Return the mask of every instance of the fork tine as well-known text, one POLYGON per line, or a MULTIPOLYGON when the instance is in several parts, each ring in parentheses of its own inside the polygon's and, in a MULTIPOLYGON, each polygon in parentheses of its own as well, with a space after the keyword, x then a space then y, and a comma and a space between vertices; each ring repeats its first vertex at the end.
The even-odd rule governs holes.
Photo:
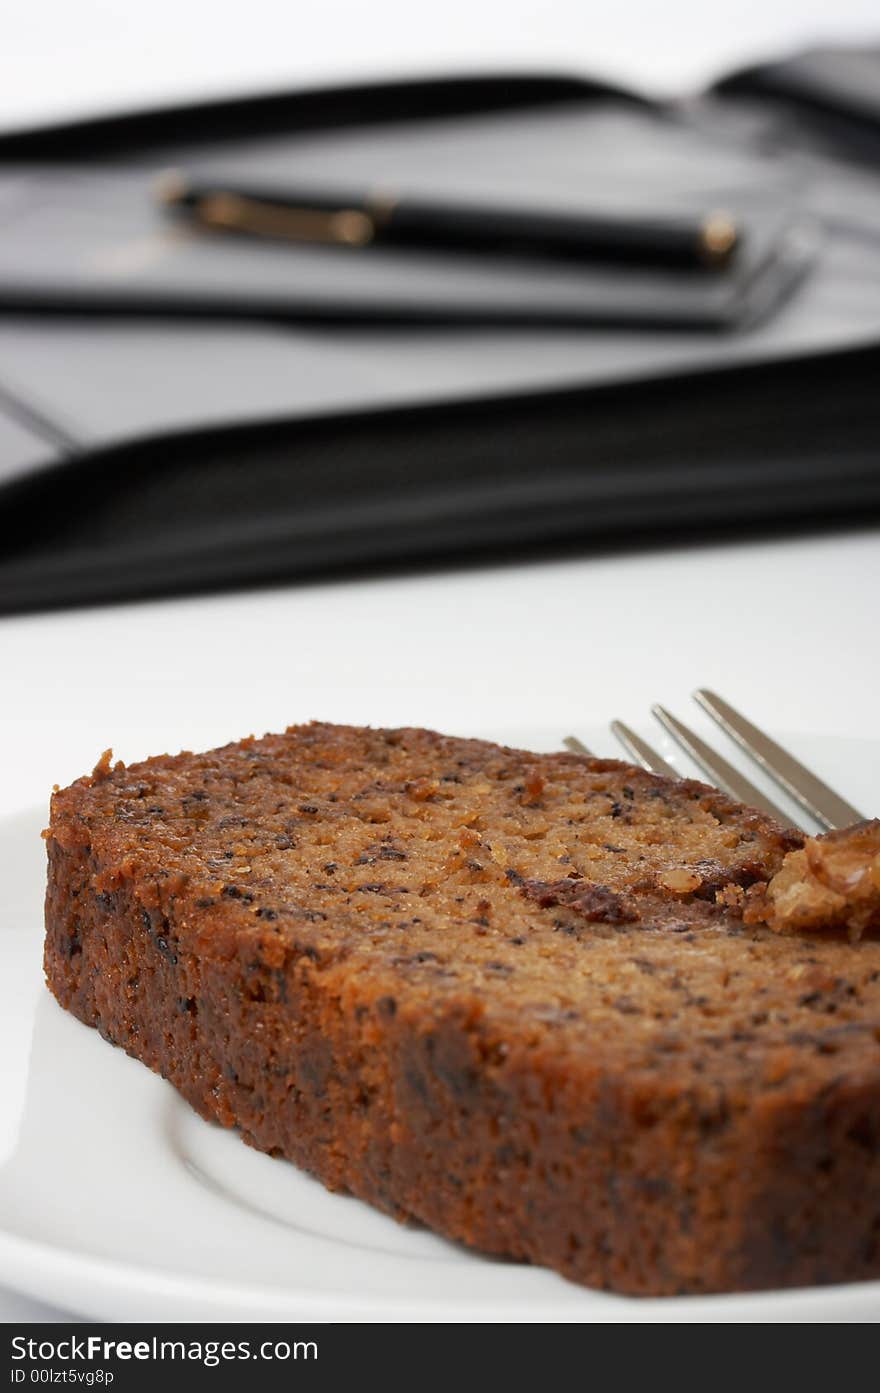
POLYGON ((621 721, 613 720, 610 728, 627 753, 640 765, 648 771, 676 779, 680 778, 680 774, 660 756, 656 750, 621 721))
POLYGON ((562 742, 566 747, 571 752, 592 758, 596 757, 590 749, 576 736, 570 735, 564 738, 562 742))
POLYGON ((763 811, 786 826, 791 826, 791 818, 775 805, 731 765, 719 755, 688 727, 660 705, 654 705, 651 711, 668 732, 707 774, 712 783, 739 801, 763 811))
POLYGON ((863 815, 814 775, 785 750, 714 693, 706 689, 699 689, 694 694, 695 699, 720 727, 814 818, 823 826, 830 829, 845 826, 863 819, 863 815))

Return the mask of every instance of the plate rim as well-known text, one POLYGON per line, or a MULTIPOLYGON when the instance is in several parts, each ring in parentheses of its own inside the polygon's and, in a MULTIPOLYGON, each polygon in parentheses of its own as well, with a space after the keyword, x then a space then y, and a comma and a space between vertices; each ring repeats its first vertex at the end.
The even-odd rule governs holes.
POLYGON ((179 1301, 181 1311, 142 1318, 180 1321, 308 1320, 331 1323, 395 1321, 414 1322, 617 1324, 635 1322, 661 1323, 774 1322, 853 1316, 848 1307, 860 1298, 880 1298, 880 1280, 819 1286, 715 1294, 656 1297, 629 1297, 585 1287, 586 1296, 611 1297, 606 1308, 597 1311, 551 1310, 552 1302, 543 1300, 532 1313, 512 1308, 501 1301, 471 1300, 464 1309, 432 1296, 393 1302, 361 1293, 341 1296, 282 1285, 216 1281, 147 1264, 131 1263, 81 1252, 2 1230, 0 1234, 0 1271, 16 1273, 15 1289, 37 1299, 65 1306, 65 1279, 87 1277, 93 1294, 111 1297, 95 1318, 119 1319, 106 1310, 149 1296, 162 1302, 179 1301), (48 1284, 37 1281, 51 1263, 56 1268, 48 1284), (214 1305, 213 1313, 205 1314, 205 1302, 214 1305))

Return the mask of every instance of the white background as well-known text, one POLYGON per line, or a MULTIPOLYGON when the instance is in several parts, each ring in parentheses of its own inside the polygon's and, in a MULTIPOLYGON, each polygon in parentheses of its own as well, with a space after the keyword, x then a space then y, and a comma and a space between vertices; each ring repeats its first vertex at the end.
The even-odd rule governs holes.
MULTIPOLYGON (((88 770, 106 745, 128 760, 161 750, 204 746, 311 717, 383 724, 429 724, 457 733, 498 733, 529 726, 560 734, 619 715, 641 724, 649 702, 660 699, 685 713, 690 688, 711 684, 775 731, 877 736, 879 531, 866 530, 807 539, 730 544, 332 584, 0 620, 0 814, 45 801, 49 787, 88 770)), ((686 89, 735 63, 821 37, 866 38, 880 31, 876 0, 763 0, 718 7, 693 0, 609 4, 454 0, 429 8, 409 3, 186 3, 32 0, 3 16, 0 123, 6 126, 175 98, 377 74, 518 66, 594 72, 665 91, 686 89)), ((0 1294, 0 1319, 45 1316, 35 1303, 0 1294)))
POLYGON ((694 87, 730 67, 799 43, 876 37, 879 23, 876 0, 730 0, 725 5, 696 0, 449 0, 430 6, 407 0, 150 0, 143 5, 117 0, 5 0, 3 19, 4 72, 0 90, 0 123, 37 121, 56 115, 196 94, 222 93, 371 74, 508 67, 586 71, 659 90, 676 91, 694 87))

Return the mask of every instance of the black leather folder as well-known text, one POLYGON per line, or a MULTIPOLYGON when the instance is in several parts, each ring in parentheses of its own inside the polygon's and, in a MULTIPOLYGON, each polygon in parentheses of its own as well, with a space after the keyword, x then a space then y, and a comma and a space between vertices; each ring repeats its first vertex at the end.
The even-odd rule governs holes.
POLYGON ((880 510, 875 389, 880 342, 880 166, 815 124, 780 85, 741 76, 695 102, 657 105, 601 84, 552 77, 450 80, 284 95, 134 115, 0 136, 0 608, 9 611, 312 574, 340 567, 572 543, 865 515, 880 510), (156 174, 171 165, 204 177, 386 182, 415 195, 526 201, 539 208, 601 206, 623 215, 728 208, 746 232, 742 255, 729 275, 549 265, 448 254, 279 246, 180 231, 151 198, 156 174))

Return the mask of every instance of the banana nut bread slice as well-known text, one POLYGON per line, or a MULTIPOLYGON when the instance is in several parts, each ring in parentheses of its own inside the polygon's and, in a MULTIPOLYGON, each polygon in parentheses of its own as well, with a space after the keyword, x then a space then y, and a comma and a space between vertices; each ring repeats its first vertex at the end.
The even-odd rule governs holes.
POLYGON ((45 962, 49 986, 65 1008, 170 1080, 198 1112, 399 1218, 413 1218, 481 1250, 545 1264, 575 1280, 628 1293, 706 1292, 880 1277, 880 944, 868 929, 857 943, 839 931, 781 932, 758 922, 767 884, 804 839, 697 782, 665 780, 616 761, 519 751, 419 730, 373 730, 314 724, 205 753, 160 757, 129 767, 109 762, 52 797, 45 962))

